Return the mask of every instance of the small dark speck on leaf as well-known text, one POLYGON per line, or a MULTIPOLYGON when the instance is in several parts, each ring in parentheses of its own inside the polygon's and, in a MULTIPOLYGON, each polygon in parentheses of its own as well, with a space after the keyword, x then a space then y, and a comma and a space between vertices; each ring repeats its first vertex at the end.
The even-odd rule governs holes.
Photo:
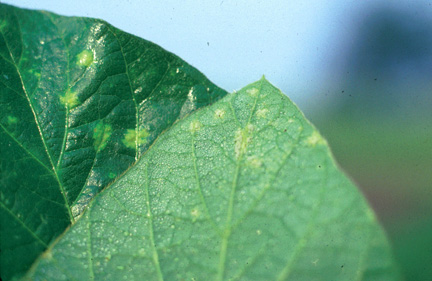
POLYGON ((207 46, 209 46, 209 42, 207 42, 207 46))
POLYGON ((377 81, 377 78, 374 78, 374 81, 377 81))
POLYGON ((345 267, 343 266, 345 265, 341 265, 341 268, 345 267))
POLYGON ((284 132, 287 132, 287 129, 284 129, 284 132))
POLYGON ((342 90, 342 94, 343 93, 346 91, 342 90))

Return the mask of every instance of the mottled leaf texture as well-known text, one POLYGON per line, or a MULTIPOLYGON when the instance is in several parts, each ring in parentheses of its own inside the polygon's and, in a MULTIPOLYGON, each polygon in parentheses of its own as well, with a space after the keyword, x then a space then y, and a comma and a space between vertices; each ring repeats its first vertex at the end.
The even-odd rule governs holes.
POLYGON ((121 31, 105 22, 97 19, 63 17, 47 12, 23 10, 0 3, 0 104, 1 194, 0 212, 1 224, 1 275, 4 281, 24 273, 54 237, 58 236, 81 213, 91 198, 130 167, 151 144, 161 132, 168 128, 177 120, 198 108, 213 102, 226 93, 210 82, 199 72, 176 56, 149 42, 121 31))
POLYGON ((129 170, 120 179, 97 196, 83 215, 36 263, 28 277, 37 280, 284 280, 398 280, 388 243, 371 210, 357 189, 336 167, 325 141, 291 101, 263 78, 238 92, 229 95, 210 106, 197 111, 174 125, 170 130, 160 136, 138 163, 129 170))

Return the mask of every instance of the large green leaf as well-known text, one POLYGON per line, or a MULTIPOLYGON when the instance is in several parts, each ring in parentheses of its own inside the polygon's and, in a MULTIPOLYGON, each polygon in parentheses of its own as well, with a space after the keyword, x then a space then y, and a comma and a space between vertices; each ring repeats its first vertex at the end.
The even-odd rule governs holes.
POLYGON ((37 262, 28 277, 37 280, 360 280, 396 280, 397 276, 387 241, 371 210, 357 189, 336 167, 325 141, 290 100, 263 79, 183 119, 160 137, 135 166, 126 172, 123 177, 96 197, 82 217, 37 262))
POLYGON ((0 205, 1 233, 1 276, 5 279, 24 272, 53 239, 65 229, 82 211, 92 197, 134 163, 160 133, 192 111, 216 100, 226 93, 211 83, 199 72, 176 56, 149 42, 121 31, 103 21, 95 19, 62 17, 46 12, 23 10, 0 3, 0 121, 1 201, 0 205))

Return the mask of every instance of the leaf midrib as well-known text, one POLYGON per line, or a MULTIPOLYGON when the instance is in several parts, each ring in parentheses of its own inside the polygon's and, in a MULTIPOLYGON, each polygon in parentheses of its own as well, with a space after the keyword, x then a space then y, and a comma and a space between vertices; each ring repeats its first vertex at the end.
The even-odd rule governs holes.
MULTIPOLYGON (((240 169, 242 165, 243 161, 243 157, 247 150, 238 156, 236 163, 236 168, 233 179, 231 189, 226 221, 225 228, 222 234, 221 248, 219 258, 219 263, 217 275, 215 280, 222 281, 224 277, 226 268, 226 261, 228 248, 228 244, 232 231, 232 219, 234 207, 234 199, 238 184, 238 179, 240 175, 240 169)), ((262 91, 262 79, 257 93, 247 122, 244 127, 245 129, 251 123, 252 117, 255 112, 257 103, 262 91)), ((230 99, 230 106, 236 123, 240 125, 241 129, 241 125, 237 117, 234 108, 230 99)))

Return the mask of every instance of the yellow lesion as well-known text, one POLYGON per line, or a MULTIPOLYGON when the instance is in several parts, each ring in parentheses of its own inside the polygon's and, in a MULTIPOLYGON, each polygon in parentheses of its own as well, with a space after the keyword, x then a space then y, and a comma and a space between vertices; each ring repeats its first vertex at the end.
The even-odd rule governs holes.
POLYGON ((92 51, 88 50, 84 50, 79 54, 77 56, 77 63, 80 67, 81 66, 89 67, 92 63, 94 59, 94 57, 92 51))
POLYGON ((314 147, 319 144, 320 145, 325 145, 326 143, 326 142, 322 136, 316 131, 314 131, 306 140, 306 144, 310 146, 314 147))
POLYGON ((0 20, 0 32, 3 32, 6 27, 8 24, 6 20, 5 19, 1 19, 3 20, 0 20))
POLYGON ((260 168, 263 164, 261 159, 255 156, 251 156, 253 157, 248 157, 247 159, 247 163, 250 167, 255 168, 260 168))
POLYGON ((40 71, 38 71, 34 69, 30 69, 29 72, 30 74, 35 76, 36 78, 36 79, 40 80, 41 76, 41 75, 40 71))
POLYGON ((149 132, 145 129, 141 128, 138 132, 138 134, 136 129, 127 129, 126 133, 122 141, 125 146, 129 148, 136 149, 137 145, 138 147, 140 146, 146 143, 147 143, 147 139, 149 135, 149 132))
POLYGON ((68 109, 71 109, 75 107, 80 104, 80 102, 77 93, 69 90, 67 90, 65 94, 61 96, 60 97, 60 101, 63 105, 67 106, 68 109))
POLYGON ((266 118, 267 114, 269 110, 265 108, 261 109, 257 110, 257 111, 256 115, 261 118, 266 118))
POLYGON ((215 117, 218 118, 222 118, 220 119, 224 118, 224 116, 226 112, 224 109, 216 109, 215 113, 215 117))
POLYGON ((7 121, 8 125, 13 125, 17 124, 18 120, 18 118, 14 116, 10 116, 12 115, 8 116, 7 117, 7 121))
POLYGON ((111 137, 112 131, 112 126, 109 124, 104 124, 102 121, 98 123, 94 129, 93 133, 94 145, 95 150, 99 152, 100 151, 104 149, 108 143, 109 138, 111 137))
POLYGON ((194 133, 198 131, 202 126, 202 125, 198 120, 194 120, 190 123, 189 130, 193 133, 194 133))
POLYGON ((254 97, 259 93, 259 90, 256 88, 251 88, 245 91, 250 95, 254 97))
POLYGON ((254 129, 254 125, 248 124, 245 128, 241 129, 237 129, 234 142, 235 144, 235 151, 236 157, 237 159, 246 152, 248 144, 250 143, 252 137, 252 133, 254 129))
POLYGON ((197 208, 193 208, 190 213, 192 217, 192 221, 195 222, 200 216, 200 210, 197 208))

